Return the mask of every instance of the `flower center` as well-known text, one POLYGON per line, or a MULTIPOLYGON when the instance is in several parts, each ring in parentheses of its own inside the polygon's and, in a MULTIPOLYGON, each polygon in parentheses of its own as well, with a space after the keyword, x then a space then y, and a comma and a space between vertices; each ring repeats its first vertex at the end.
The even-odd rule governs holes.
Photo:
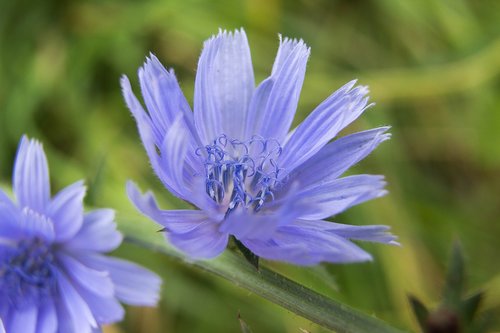
POLYGON ((206 152, 202 155, 198 150, 197 154, 201 156, 206 156, 204 163, 206 192, 214 201, 226 207, 226 216, 237 207, 252 208, 255 212, 259 211, 266 201, 274 199, 273 191, 282 181, 280 177, 283 171, 276 162, 283 149, 275 139, 265 139, 255 136, 247 141, 232 139, 223 134, 216 138, 211 144, 199 149, 206 152))
POLYGON ((44 297, 48 296, 55 282, 54 259, 49 246, 42 240, 38 238, 27 240, 23 240, 17 243, 15 247, 5 249, 5 255, 0 260, 0 299, 6 300, 12 305, 21 308, 25 305, 42 301, 44 297))

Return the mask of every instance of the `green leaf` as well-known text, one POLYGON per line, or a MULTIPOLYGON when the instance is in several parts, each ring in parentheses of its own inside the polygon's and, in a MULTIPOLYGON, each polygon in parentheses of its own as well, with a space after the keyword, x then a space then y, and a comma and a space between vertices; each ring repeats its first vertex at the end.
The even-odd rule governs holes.
POLYGON ((326 297, 275 272, 261 266, 258 270, 240 255, 231 251, 226 250, 222 255, 213 260, 195 261, 189 260, 181 253, 174 249, 165 242, 164 238, 159 236, 152 223, 142 223, 138 220, 134 221, 120 220, 120 227, 126 236, 126 240, 184 261, 189 264, 212 273, 230 281, 235 284, 271 301, 326 328, 339 332, 351 333, 396 333, 401 331, 374 317, 367 315, 348 306, 326 297))
POLYGON ((443 294, 443 299, 444 303, 451 307, 456 309, 459 306, 463 289, 464 289, 464 282, 465 276, 464 262, 461 245, 457 240, 453 247, 448 270, 445 284, 443 294))
POLYGON ((462 319, 468 323, 470 323, 473 319, 479 307, 481 301, 483 297, 483 292, 479 292, 467 298, 462 302, 461 309, 463 314, 463 318, 462 319))
POLYGON ((472 323, 472 325, 468 328, 466 332, 469 333, 485 333, 492 332, 492 328, 495 323, 496 322, 494 313, 491 311, 486 311, 488 312, 482 314, 482 316, 472 323))
POLYGON ((429 312, 428 310, 422 302, 415 297, 411 295, 409 295, 409 300, 414 313, 421 328, 425 333, 426 329, 426 323, 429 316, 429 312))

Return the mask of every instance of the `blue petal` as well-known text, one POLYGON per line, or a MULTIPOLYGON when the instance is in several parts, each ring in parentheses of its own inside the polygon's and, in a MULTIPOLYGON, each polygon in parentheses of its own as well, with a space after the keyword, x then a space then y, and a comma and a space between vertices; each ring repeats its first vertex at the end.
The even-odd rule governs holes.
POLYGON ((81 228, 83 221, 83 199, 85 195, 86 189, 82 181, 78 181, 62 190, 53 198, 48 207, 47 214, 51 219, 53 221, 56 234, 56 240, 60 242, 65 241, 73 237, 81 228))
POLYGON ((222 31, 217 35, 206 41, 199 61, 195 84, 194 107, 195 124, 204 143, 208 144, 221 134, 225 134, 232 138, 239 138, 244 130, 249 105, 254 89, 254 80, 250 52, 245 32, 241 29, 231 32, 222 31))
POLYGON ((50 184, 46 157, 41 144, 35 140, 30 140, 24 135, 19 146, 14 167, 13 178, 13 189, 21 208, 27 206, 43 214, 50 198, 50 184))
POLYGON ((165 231, 172 233, 178 233, 180 234, 189 232, 195 229, 202 224, 206 222, 208 218, 206 214, 202 211, 198 210, 167 210, 161 212, 161 221, 158 222, 165 227, 165 231))
POLYGON ((282 143, 289 129, 295 114, 305 74, 306 65, 310 52, 310 50, 302 40, 291 40, 286 38, 282 41, 280 36, 280 44, 277 56, 272 71, 271 77, 262 82, 252 100, 248 118, 247 131, 250 135, 256 134, 266 138, 274 138, 282 143))
POLYGON ((144 146, 150 160, 152 166, 155 172, 168 190, 180 198, 188 201, 191 196, 190 189, 185 185, 193 180, 193 175, 200 171, 195 168, 203 166, 197 162, 196 151, 193 145, 193 139, 189 133, 189 129, 182 113, 178 113, 175 119, 164 135, 155 137, 154 128, 151 119, 142 107, 132 91, 128 79, 124 76, 121 80, 122 90, 127 104, 136 120, 139 132, 144 146))
POLYGON ((322 232, 332 233, 343 238, 357 240, 382 243, 394 245, 400 245, 396 240, 398 238, 389 232, 390 227, 383 225, 371 225, 361 226, 342 224, 326 221, 318 221, 298 220, 293 223, 294 226, 298 228, 314 230, 322 232))
POLYGON ((128 181, 127 186, 127 191, 130 199, 142 213, 155 221, 165 227, 165 231, 170 242, 176 247, 192 258, 209 258, 217 256, 224 250, 227 243, 228 234, 222 233, 217 230, 218 226, 217 219, 222 219, 223 213, 217 213, 212 215, 208 218, 206 212, 195 210, 183 210, 163 211, 158 208, 155 198, 151 192, 141 195, 134 183, 128 181))
MULTIPOLYGON (((136 185, 132 181, 127 181, 127 193, 129 198, 134 204, 140 212, 164 227, 174 232, 180 232, 187 231, 206 219, 208 215, 216 222, 221 220, 224 216, 222 213, 216 212, 216 208, 213 204, 213 199, 205 205, 199 204, 197 205, 202 207, 205 206, 203 211, 195 210, 162 210, 159 208, 153 193, 149 191, 142 195, 136 185), (211 206, 207 205, 211 203, 211 206)), ((193 201, 198 203, 202 201, 193 197, 193 201)))
POLYGON ((65 244, 65 248, 72 250, 82 250, 102 252, 112 251, 121 244, 123 237, 120 232, 117 231, 115 222, 114 221, 114 211, 110 209, 98 209, 84 215, 82 227, 78 232, 71 240, 65 244))
POLYGON ((250 102, 249 109, 247 116, 245 129, 242 136, 242 139, 250 138, 254 135, 258 133, 261 126, 262 120, 272 89, 274 85, 274 78, 271 76, 260 83, 255 90, 250 102))
POLYGON ((371 260, 371 256, 353 243, 332 233, 327 233, 322 230, 308 229, 295 226, 284 226, 279 229, 271 240, 266 241, 260 240, 243 240, 244 245, 257 255, 267 259, 284 261, 299 265, 313 265, 323 262, 342 263, 367 261, 371 260))
POLYGON ((45 216, 38 213, 34 211, 28 207, 24 207, 22 217, 20 220, 20 225, 22 232, 25 236, 34 237, 40 237, 50 242, 54 240, 55 234, 54 225, 52 221, 45 216))
POLYGON ((341 130, 355 119, 366 109, 368 98, 367 96, 368 90, 365 86, 359 86, 351 90, 356 81, 351 81, 334 93, 316 108, 296 129, 287 141, 279 160, 280 165, 285 165, 288 172, 292 170, 315 154, 336 135, 341 130))
POLYGON ((72 279, 73 285, 77 285, 95 294, 106 297, 110 297, 114 295, 114 290, 113 283, 107 271, 98 270, 88 267, 72 256, 64 253, 61 250, 57 255, 58 262, 62 265, 68 277, 72 279))
POLYGON ((127 194, 129 198, 134 204, 139 211, 153 220, 159 223, 162 219, 161 215, 161 211, 158 207, 154 195, 151 191, 146 192, 145 194, 141 194, 136 184, 129 180, 126 185, 127 194))
POLYGON ((23 217, 21 213, 17 207, 6 197, 2 198, 3 193, 0 190, 0 237, 4 237, 10 239, 15 239, 21 236, 23 227, 22 222, 23 217))
POLYGON ((297 167, 290 175, 290 179, 298 180, 302 186, 308 186, 320 182, 324 182, 333 180, 342 175, 345 171, 368 155, 382 142, 390 138, 390 134, 384 134, 390 127, 383 127, 357 133, 343 137, 327 145, 304 163, 297 167))
POLYGON ((179 197, 183 198, 182 194, 176 191, 173 187, 172 180, 170 176, 169 171, 165 171, 160 161, 160 157, 157 152, 158 147, 156 141, 153 131, 153 127, 150 118, 144 110, 135 96, 132 91, 128 79, 124 76, 121 80, 122 91, 128 107, 132 113, 136 121, 143 145, 147 153, 152 166, 155 172, 160 179, 170 192, 179 197))
MULTIPOLYGON (((125 310, 115 297, 105 297, 105 296, 89 292, 89 291, 77 287, 79 293, 88 305, 94 317, 99 325, 104 324, 108 324, 120 321, 122 320, 125 314, 125 310)), ((97 332, 102 332, 100 327, 92 329, 92 333, 97 332)))
POLYGON ((109 272, 115 288, 115 293, 116 297, 127 304, 141 306, 155 306, 158 302, 161 283, 161 279, 154 273, 140 266, 128 261, 116 258, 104 256, 99 254, 84 253, 80 253, 77 258, 86 265, 95 269, 109 272))
POLYGON ((5 333, 5 329, 1 318, 0 319, 0 333, 5 333))
POLYGON ((193 171, 186 173, 185 170, 185 166, 186 156, 188 152, 188 147, 189 134, 183 125, 183 120, 181 115, 174 122, 166 134, 160 147, 160 154, 159 161, 164 172, 165 179, 176 192, 180 194, 183 199, 189 200, 190 188, 187 188, 192 179, 193 171))
POLYGON ((90 332, 91 327, 96 327, 97 323, 94 318, 91 311, 86 303, 68 279, 63 271, 59 270, 57 271, 58 290, 60 301, 56 303, 58 310, 58 318, 61 324, 68 325, 67 328, 60 327, 59 331, 76 332, 90 332))
POLYGON ((228 234, 218 231, 218 224, 208 219, 187 232, 181 233, 166 232, 166 235, 170 243, 193 259, 205 259, 214 258, 224 251, 227 245, 228 239, 228 234))
POLYGON ((301 202, 309 207, 300 217, 301 219, 312 220, 319 220, 339 213, 350 207, 365 201, 385 195, 387 193, 383 188, 385 184, 382 176, 364 175, 356 175, 338 179, 307 188, 297 193, 295 199, 301 202))
POLYGON ((36 332, 39 333, 56 333, 58 326, 56 310, 52 298, 48 298, 44 300, 43 305, 39 309, 36 332))
POLYGON ((259 239, 266 240, 270 239, 277 229, 294 221, 303 211, 303 207, 300 203, 296 203, 292 199, 285 202, 275 210, 268 210, 264 209, 256 213, 247 209, 238 209, 231 212, 220 225, 219 231, 233 235, 239 240, 246 239, 259 239))
POLYGON ((167 71, 155 56, 152 53, 143 66, 139 71, 139 76, 142 94, 150 116, 152 121, 153 132, 155 133, 156 143, 158 146, 162 143, 164 136, 179 114, 183 115, 187 127, 191 135, 197 143, 197 147, 201 145, 196 131, 194 125, 193 114, 186 99, 179 86, 173 70, 167 71))
POLYGON ((31 305, 31 306, 19 309, 11 309, 10 321, 7 328, 9 332, 37 333, 36 331, 37 321, 38 309, 35 304, 31 305))

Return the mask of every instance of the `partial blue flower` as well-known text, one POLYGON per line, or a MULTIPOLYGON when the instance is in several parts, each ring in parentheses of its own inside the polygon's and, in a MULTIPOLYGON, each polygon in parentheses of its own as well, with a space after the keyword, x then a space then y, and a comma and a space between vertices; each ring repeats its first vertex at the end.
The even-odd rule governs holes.
POLYGON ((195 210, 160 210, 152 193, 141 194, 133 182, 127 185, 128 195, 140 211, 164 227, 169 242, 193 259, 214 258, 225 249, 230 235, 235 237, 257 256, 302 265, 311 265, 321 262, 355 262, 371 260, 371 256, 351 240, 397 244, 388 227, 380 225, 357 226, 334 223, 324 220, 353 206, 386 194, 384 177, 373 175, 342 176, 348 168, 360 161, 381 143, 389 138, 387 126, 353 134, 331 141, 335 136, 368 108, 368 89, 351 81, 327 98, 295 130, 290 128, 295 114, 310 50, 302 40, 281 39, 272 74, 255 88, 250 52, 245 31, 222 32, 206 41, 199 61, 195 84, 193 113, 181 90, 173 71, 165 69, 153 54, 138 71, 141 90, 147 113, 133 93, 128 78, 124 76, 121 81, 124 98, 136 121, 142 141, 155 172, 170 193, 196 206, 195 210))
POLYGON ((67 187, 51 198, 48 168, 45 154, 39 142, 23 137, 17 153, 13 175, 13 190, 17 200, 12 200, 0 189, 0 319, 8 333, 98 332, 101 325, 121 321, 125 312, 119 301, 137 306, 154 306, 158 300, 161 281, 158 276, 142 267, 127 261, 106 256, 106 252, 112 251, 120 245, 123 236, 116 230, 113 209, 99 209, 85 213, 83 207, 85 188, 81 181, 67 187))

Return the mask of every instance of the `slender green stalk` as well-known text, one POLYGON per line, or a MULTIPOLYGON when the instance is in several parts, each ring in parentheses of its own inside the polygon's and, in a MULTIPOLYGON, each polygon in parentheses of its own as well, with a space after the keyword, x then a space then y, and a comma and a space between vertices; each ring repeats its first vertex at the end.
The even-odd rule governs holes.
MULTIPOLYGON (((190 261, 189 264, 220 276, 235 284, 271 301, 326 328, 339 332, 351 333, 390 333, 403 332, 378 319, 367 315, 339 302, 335 301, 262 266, 258 270, 241 256, 230 251, 226 251, 216 259, 201 261, 190 261)), ((126 240, 176 258, 187 262, 187 260, 182 254, 171 247, 159 235, 140 227, 139 223, 127 223, 122 220, 121 228, 127 236, 126 240)))

